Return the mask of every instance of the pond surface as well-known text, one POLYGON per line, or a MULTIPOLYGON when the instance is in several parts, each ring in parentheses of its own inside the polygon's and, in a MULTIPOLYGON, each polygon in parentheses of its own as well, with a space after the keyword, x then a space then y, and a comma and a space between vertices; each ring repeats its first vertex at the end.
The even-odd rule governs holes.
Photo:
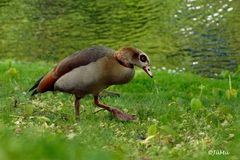
POLYGON ((52 0, 1 0, 0 5, 1 12, 0 23, 1 31, 0 35, 1 41, 1 47, 0 54, 1 58, 10 58, 26 60, 39 60, 56 61, 80 49, 94 45, 108 46, 117 49, 126 46, 133 46, 139 48, 149 54, 155 66, 164 66, 173 67, 177 66, 184 67, 195 70, 201 74, 211 74, 218 73, 223 69, 235 70, 240 60, 239 55, 239 50, 240 33, 237 28, 240 26, 239 18, 239 10, 235 9, 240 6, 238 2, 229 0, 221 1, 221 3, 217 1, 202 2, 193 0, 189 1, 175 0, 176 1, 168 0, 163 1, 155 0, 146 1, 144 0, 134 0, 114 1, 102 0, 98 1, 94 0, 60 0, 56 1, 52 0))

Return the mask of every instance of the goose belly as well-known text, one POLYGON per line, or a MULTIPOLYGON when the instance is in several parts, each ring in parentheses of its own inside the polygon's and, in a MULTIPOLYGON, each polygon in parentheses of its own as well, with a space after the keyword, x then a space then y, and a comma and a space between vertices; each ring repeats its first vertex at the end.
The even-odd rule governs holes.
POLYGON ((87 94, 96 94, 100 92, 104 89, 108 87, 108 86, 105 82, 104 84, 103 76, 100 71, 101 71, 101 65, 95 62, 94 62, 84 66, 83 66, 76 68, 64 75, 59 79, 57 81, 55 84, 55 90, 59 90, 65 92, 73 93, 74 94, 78 94, 82 93, 87 94))

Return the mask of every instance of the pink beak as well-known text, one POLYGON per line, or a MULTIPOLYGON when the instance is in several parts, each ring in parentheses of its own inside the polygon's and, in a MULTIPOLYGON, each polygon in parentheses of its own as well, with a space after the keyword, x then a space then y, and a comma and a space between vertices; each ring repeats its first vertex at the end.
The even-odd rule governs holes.
POLYGON ((152 78, 153 78, 153 76, 149 66, 145 66, 144 68, 143 66, 143 70, 152 78))

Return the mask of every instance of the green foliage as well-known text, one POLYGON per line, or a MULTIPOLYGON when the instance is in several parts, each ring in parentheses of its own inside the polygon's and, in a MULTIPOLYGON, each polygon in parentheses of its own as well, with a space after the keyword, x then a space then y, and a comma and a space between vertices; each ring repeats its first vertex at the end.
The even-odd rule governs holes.
POLYGON ((226 95, 229 100, 232 96, 233 97, 236 98, 237 96, 237 90, 233 89, 230 89, 226 90, 226 95))
POLYGON ((152 136, 156 135, 157 131, 157 125, 154 124, 154 125, 149 126, 148 129, 147 136, 152 136))
MULTIPOLYGON (((116 160, 133 159, 180 159, 200 159, 219 158, 208 154, 209 149, 215 149, 224 150, 230 152, 229 157, 222 157, 233 159, 239 156, 239 152, 236 148, 240 147, 239 131, 240 125, 239 118, 239 108, 240 101, 237 97, 229 99, 225 96, 225 92, 229 85, 228 79, 220 79, 216 80, 199 77, 188 73, 169 74, 164 71, 158 72, 153 69, 154 77, 154 81, 145 75, 143 71, 137 71, 135 79, 131 83, 124 85, 110 87, 109 90, 120 93, 120 98, 114 97, 102 97, 104 103, 112 105, 137 115, 138 119, 134 122, 124 123, 119 121, 114 118, 106 111, 93 114, 95 107, 92 101, 92 97, 85 97, 81 102, 81 110, 80 121, 76 121, 74 117, 73 97, 66 94, 58 93, 54 94, 48 93, 31 98, 27 91, 31 86, 42 74, 46 72, 55 65, 41 62, 36 63, 12 62, 9 67, 10 61, 0 62, 0 75, 0 159, 84 159, 112 159, 116 160), (11 66, 17 70, 17 74, 14 78, 10 75, 5 73, 11 66)), ((232 83, 239 92, 240 85, 238 79, 232 79, 232 83)))
POLYGON ((34 105, 30 104, 24 104, 20 107, 22 108, 22 113, 26 115, 27 116, 29 116, 33 114, 34 109, 34 105))
POLYGON ((16 76, 17 72, 16 68, 11 68, 13 67, 9 68, 6 72, 8 75, 8 76, 12 77, 16 76))
POLYGON ((198 98, 193 98, 191 101, 191 109, 197 111, 203 109, 201 108, 205 108, 204 107, 200 99, 198 98))
POLYGON ((165 125, 163 126, 160 127, 160 128, 163 133, 163 134, 176 136, 177 135, 176 131, 172 128, 170 127, 172 126, 165 125))

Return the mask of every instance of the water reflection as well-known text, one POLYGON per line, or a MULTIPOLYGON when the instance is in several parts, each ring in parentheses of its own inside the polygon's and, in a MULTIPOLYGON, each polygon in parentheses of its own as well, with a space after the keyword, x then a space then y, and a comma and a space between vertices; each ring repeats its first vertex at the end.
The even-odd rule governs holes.
POLYGON ((153 64, 157 66, 188 66, 199 73, 210 73, 210 70, 218 72, 223 69, 227 69, 234 70, 240 60, 236 58, 236 54, 239 54, 239 50, 233 45, 237 42, 231 40, 235 37, 230 38, 231 34, 224 24, 223 19, 227 17, 226 13, 230 13, 235 10, 231 1, 224 2, 208 1, 210 2, 190 1, 176 1, 168 0, 164 1, 154 0, 149 1, 141 0, 110 1, 106 0, 97 1, 93 0, 84 1, 80 0, 60 0, 56 1, 52 0, 1 0, 0 4, 1 12, 1 31, 0 35, 1 41, 0 57, 5 57, 33 60, 39 59, 48 60, 58 60, 80 49, 94 45, 101 45, 115 48, 116 49, 125 46, 132 46, 140 48, 149 54, 153 60, 153 64))

